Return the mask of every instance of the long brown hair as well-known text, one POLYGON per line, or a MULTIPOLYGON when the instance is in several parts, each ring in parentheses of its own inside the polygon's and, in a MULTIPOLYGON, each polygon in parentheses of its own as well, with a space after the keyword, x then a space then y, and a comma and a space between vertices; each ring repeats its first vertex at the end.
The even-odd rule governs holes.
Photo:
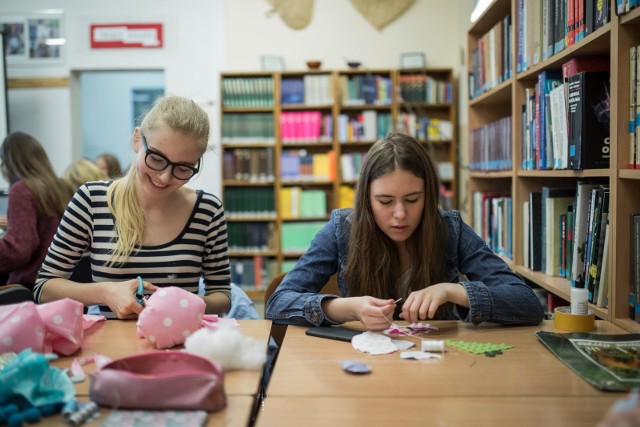
POLYGON ((399 256, 396 245, 376 224, 371 207, 369 197, 371 183, 385 174, 397 170, 407 171, 424 181, 425 203, 421 222, 406 243, 412 258, 412 265, 409 292, 446 280, 447 229, 438 207, 439 185, 435 166, 425 148, 413 138, 402 134, 392 134, 374 143, 368 152, 361 171, 356 190, 354 211, 352 217, 347 264, 347 275, 350 296, 368 295, 380 298, 389 298, 396 295, 397 281, 401 274, 399 264, 399 256))
POLYGON ((34 196, 36 200, 38 214, 42 216, 62 215, 73 194, 75 189, 63 179, 56 176, 46 152, 39 142, 33 136, 20 132, 15 132, 8 135, 3 141, 0 156, 3 163, 3 172, 11 185, 20 180, 24 183, 34 196))

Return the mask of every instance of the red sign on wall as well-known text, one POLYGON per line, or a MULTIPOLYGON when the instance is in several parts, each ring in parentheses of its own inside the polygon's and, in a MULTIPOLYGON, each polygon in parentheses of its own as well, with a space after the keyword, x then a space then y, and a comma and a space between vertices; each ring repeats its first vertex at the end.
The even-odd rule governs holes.
POLYGON ((132 23, 126 24, 123 23, 119 24, 94 24, 90 26, 91 44, 91 49, 106 48, 161 48, 163 45, 163 24, 159 23, 132 23))

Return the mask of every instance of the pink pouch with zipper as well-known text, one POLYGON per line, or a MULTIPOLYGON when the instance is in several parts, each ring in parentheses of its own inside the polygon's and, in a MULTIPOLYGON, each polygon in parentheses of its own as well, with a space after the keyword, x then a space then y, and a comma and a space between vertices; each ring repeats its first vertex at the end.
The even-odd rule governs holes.
POLYGON ((90 375, 90 399, 101 406, 129 409, 170 410, 204 410, 210 412, 218 411, 226 406, 226 397, 224 389, 222 368, 213 361, 196 355, 180 351, 161 351, 138 354, 114 360, 108 363, 99 370, 90 375))

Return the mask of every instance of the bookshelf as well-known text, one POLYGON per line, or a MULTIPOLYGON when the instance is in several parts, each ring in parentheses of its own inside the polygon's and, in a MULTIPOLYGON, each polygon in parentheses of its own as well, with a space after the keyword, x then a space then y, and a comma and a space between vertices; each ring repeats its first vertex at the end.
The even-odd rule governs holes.
MULTIPOLYGON (((576 38, 572 44, 554 54, 543 55, 523 68, 517 53, 526 47, 519 47, 519 28, 524 25, 525 19, 518 19, 520 1, 516 0, 494 0, 468 31, 468 52, 471 96, 468 105, 470 132, 503 118, 511 117, 510 133, 506 143, 510 150, 511 166, 502 171, 475 170, 470 173, 468 185, 470 195, 476 192, 503 193, 510 196, 512 205, 508 220, 512 228, 511 238, 512 254, 504 259, 514 271, 547 291, 569 302, 571 280, 530 270, 525 263, 523 206, 529 199, 529 193, 539 191, 544 187, 558 188, 576 186, 577 180, 597 180, 609 185, 609 241, 608 304, 604 307, 588 304, 598 318, 608 320, 632 332, 640 332, 640 324, 629 317, 629 295, 631 283, 631 214, 640 212, 640 170, 629 169, 629 123, 630 47, 640 45, 640 10, 636 9, 617 17, 614 7, 616 2, 608 1, 609 21, 585 36, 576 38), (610 61, 610 160, 608 168, 576 170, 528 170, 523 167, 523 146, 526 136, 523 132, 522 105, 527 102, 526 89, 534 86, 541 71, 562 70, 562 64, 572 59, 584 56, 608 56, 610 61), (504 41, 498 51, 504 66, 513 72, 496 73, 497 65, 483 76, 478 75, 478 56, 474 57, 474 50, 483 48, 489 37, 504 41), (499 26, 509 21, 506 17, 511 17, 512 33, 501 39, 499 26)), ((469 212, 473 215, 479 214, 470 196, 469 212)))
POLYGON ((353 206, 353 191, 364 156, 373 143, 391 131, 403 131, 416 137, 429 149, 441 167, 441 202, 444 207, 457 209, 457 112, 455 100, 455 78, 451 69, 380 69, 288 71, 279 73, 261 72, 230 72, 221 74, 221 98, 222 195, 228 226, 232 281, 252 291, 252 297, 259 297, 271 278, 283 271, 288 271, 303 253, 318 229, 325 224, 332 209, 353 206))

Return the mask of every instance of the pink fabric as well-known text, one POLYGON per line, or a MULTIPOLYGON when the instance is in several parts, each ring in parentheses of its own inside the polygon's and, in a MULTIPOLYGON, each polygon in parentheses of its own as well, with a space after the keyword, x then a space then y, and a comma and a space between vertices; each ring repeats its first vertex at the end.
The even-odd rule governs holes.
POLYGON ((146 300, 144 309, 139 316, 137 324, 137 332, 139 337, 145 337, 154 344, 156 348, 161 349, 168 348, 183 344, 186 338, 202 326, 215 327, 212 323, 217 322, 218 318, 216 315, 205 315, 206 304, 202 298, 181 288, 175 287, 166 287, 159 289, 146 300))
POLYGON ((96 323, 95 315, 85 326, 83 318, 83 305, 79 302, 67 298, 53 302, 39 305, 29 301, 17 304, 0 306, 0 353, 11 352, 19 352, 29 347, 36 352, 48 353, 53 352, 63 355, 69 355, 80 349, 83 339, 83 330, 96 323))

